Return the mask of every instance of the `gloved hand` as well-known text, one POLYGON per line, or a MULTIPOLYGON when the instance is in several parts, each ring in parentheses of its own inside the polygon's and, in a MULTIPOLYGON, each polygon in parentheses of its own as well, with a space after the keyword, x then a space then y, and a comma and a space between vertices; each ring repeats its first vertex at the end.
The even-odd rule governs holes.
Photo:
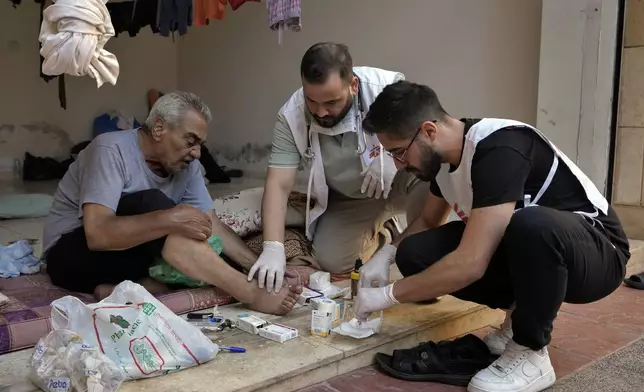
POLYGON ((388 286, 376 288, 365 288, 363 287, 359 289, 355 303, 355 310, 356 318, 360 321, 365 321, 372 312, 383 310, 400 303, 398 302, 393 295, 393 284, 388 285, 388 286))
POLYGON ((384 153, 381 147, 380 155, 373 159, 367 168, 360 173, 364 178, 361 189, 361 193, 366 193, 368 197, 378 199, 382 196, 386 200, 390 192, 393 181, 397 171, 394 165, 383 165, 384 153))
POLYGON ((381 287, 389 283, 389 279, 390 265, 395 261, 396 247, 390 244, 386 244, 371 257, 360 269, 360 287, 373 287, 373 281, 378 283, 377 287, 381 287))
POLYGON ((286 263, 284 245, 277 241, 263 241, 263 251, 255 263, 250 270, 247 278, 249 283, 257 272, 258 287, 263 289, 265 281, 267 291, 279 292, 282 288, 285 271, 286 263))

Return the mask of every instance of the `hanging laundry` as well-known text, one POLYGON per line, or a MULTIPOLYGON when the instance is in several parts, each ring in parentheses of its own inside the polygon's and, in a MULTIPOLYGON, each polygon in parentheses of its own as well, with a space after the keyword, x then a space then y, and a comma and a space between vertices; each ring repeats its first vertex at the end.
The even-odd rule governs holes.
POLYGON ((192 0, 159 0, 159 17, 158 24, 160 35, 167 37, 169 36, 170 32, 178 31, 179 35, 183 35, 187 33, 187 28, 192 25, 193 9, 193 4, 192 0))
POLYGON ((296 32, 300 31, 301 27, 301 0, 268 0, 266 1, 269 18, 269 25, 272 30, 281 31, 285 29, 296 32))
MULTIPOLYGON (((58 78, 58 92, 60 107, 66 110, 67 106, 66 95, 66 89, 64 77, 64 73, 58 76, 54 76, 46 75, 43 71, 42 67, 45 60, 41 53, 40 58, 40 66, 39 68, 40 76, 44 81, 48 83, 52 79, 58 78)), ((41 27, 44 19, 43 14, 44 10, 46 6, 51 5, 51 0, 36 0, 36 3, 40 4, 39 11, 39 27, 41 27)), ((39 41, 39 52, 42 48, 42 45, 39 41)))
POLYGON ((65 73, 76 76, 88 75, 96 80, 98 88, 106 82, 115 85, 119 74, 119 66, 116 56, 103 48, 109 39, 114 36, 114 31, 108 11, 105 4, 108 0, 56 0, 53 5, 46 8, 43 13, 43 21, 39 38, 42 45, 40 52, 44 59, 42 70, 46 75, 60 75, 65 73))
POLYGON ((211 20, 215 19, 223 21, 227 4, 227 0, 194 0, 193 5, 194 9, 193 20, 193 26, 204 26, 208 24, 210 19, 211 20))
POLYGON ((229 0, 229 2, 233 11, 237 10, 240 6, 247 2, 256 2, 258 3, 262 0, 229 0))
POLYGON ((127 31, 130 37, 134 37, 145 27, 149 26, 154 34, 160 32, 157 26, 158 10, 158 0, 137 0, 135 1, 130 1, 110 3, 106 4, 115 32, 115 37, 118 37, 118 34, 127 31))

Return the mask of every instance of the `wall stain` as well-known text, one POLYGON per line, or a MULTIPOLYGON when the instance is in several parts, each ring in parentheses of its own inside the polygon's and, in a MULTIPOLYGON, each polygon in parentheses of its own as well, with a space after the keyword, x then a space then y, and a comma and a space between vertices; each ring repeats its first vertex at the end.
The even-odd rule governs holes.
POLYGON ((16 126, 12 124, 0 124, 0 132, 10 132, 10 133, 14 132, 16 126))
POLYGON ((35 153, 42 156, 56 157, 67 155, 73 144, 67 132, 57 125, 46 122, 33 122, 24 124, 0 124, 0 144, 4 145, 3 153, 20 157, 26 152, 35 153))
POLYGON ((261 162, 267 159, 270 154, 271 148, 271 143, 262 144, 256 143, 247 143, 241 146, 225 145, 215 145, 211 148, 215 156, 215 157, 224 159, 230 162, 239 162, 251 164, 261 162))

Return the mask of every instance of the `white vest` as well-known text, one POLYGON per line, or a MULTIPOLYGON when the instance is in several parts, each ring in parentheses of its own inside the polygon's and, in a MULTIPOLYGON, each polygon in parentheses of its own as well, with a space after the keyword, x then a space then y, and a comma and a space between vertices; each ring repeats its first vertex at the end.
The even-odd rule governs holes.
POLYGON ((473 125, 465 136, 463 150, 460 165, 455 171, 450 173, 448 164, 443 164, 435 180, 439 186, 444 198, 462 220, 466 223, 471 211, 473 198, 471 172, 472 161, 478 143, 496 131, 508 127, 518 126, 530 128, 546 142, 555 153, 553 163, 545 181, 541 188, 535 195, 524 195, 524 207, 536 206, 554 178, 559 162, 562 161, 571 171, 583 187, 587 198, 596 209, 596 213, 576 212, 593 218, 597 216, 599 211, 608 214, 608 202, 586 175, 562 152, 544 135, 534 127, 517 121, 501 119, 486 118, 473 125))
MULTIPOLYGON (((316 201, 313 208, 309 210, 307 200, 306 223, 306 234, 309 240, 313 240, 317 220, 327 209, 329 192, 325 177, 323 163, 321 158, 320 146, 315 124, 308 125, 306 115, 307 109, 302 88, 299 88, 279 111, 286 120, 293 135, 295 143, 300 154, 305 160, 312 160, 307 194, 308 198, 316 201)), ((372 103, 384 88, 404 76, 400 73, 369 67, 354 67, 353 71, 360 81, 359 90, 359 100, 363 106, 359 124, 354 124, 355 131, 359 133, 358 138, 360 144, 363 139, 361 122, 372 103)), ((395 163, 389 155, 383 154, 383 165, 390 166, 388 170, 395 170, 395 163)), ((355 105, 347 116, 346 121, 350 121, 357 109, 355 105)), ((375 135, 365 137, 374 141, 380 146, 375 135)))

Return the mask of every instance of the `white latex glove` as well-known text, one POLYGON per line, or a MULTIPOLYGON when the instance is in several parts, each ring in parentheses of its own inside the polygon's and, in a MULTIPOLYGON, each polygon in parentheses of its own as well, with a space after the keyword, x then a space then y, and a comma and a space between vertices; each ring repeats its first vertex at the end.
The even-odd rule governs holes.
POLYGON ((393 283, 387 286, 378 288, 367 288, 361 287, 358 291, 357 297, 355 303, 355 310, 356 318, 360 321, 366 320, 371 313, 389 308, 399 303, 393 295, 393 283))
POLYGON ((258 287, 263 289, 265 281, 267 291, 279 292, 282 288, 286 264, 284 245, 277 241, 263 241, 263 251, 255 263, 250 270, 247 278, 249 283, 257 272, 258 287))
POLYGON ((383 152, 382 150, 381 153, 378 157, 374 158, 366 169, 361 172, 361 174, 364 178, 361 189, 361 193, 366 193, 368 197, 378 199, 382 196, 386 200, 389 195, 393 181, 397 171, 394 166, 382 164, 383 152))
POLYGON ((396 247, 390 244, 386 244, 371 257, 360 269, 360 287, 374 287, 373 282, 379 283, 375 287, 382 287, 389 283, 389 279, 390 265, 395 261, 396 247))

